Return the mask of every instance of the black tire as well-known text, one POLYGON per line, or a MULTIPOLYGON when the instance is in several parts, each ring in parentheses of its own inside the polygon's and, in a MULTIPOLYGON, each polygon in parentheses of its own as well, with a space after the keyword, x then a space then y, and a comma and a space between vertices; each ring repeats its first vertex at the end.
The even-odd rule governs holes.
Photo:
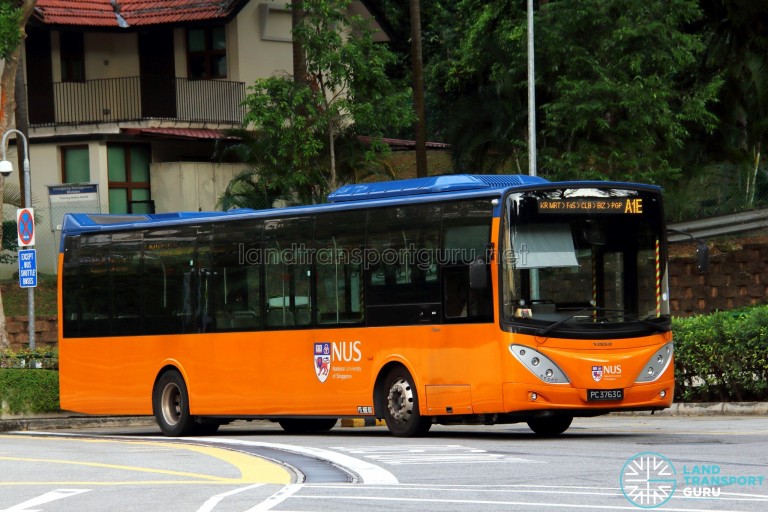
POLYGON ((331 430, 337 423, 337 418, 296 419, 298 418, 284 418, 277 421, 286 433, 299 434, 310 432, 321 432, 331 430))
POLYGON ((530 429, 539 436, 546 437, 553 437, 561 434, 569 428, 572 422, 573 416, 559 415, 556 416, 541 418, 528 421, 527 423, 530 429))
POLYGON ((399 437, 416 437, 426 434, 432 426, 432 418, 421 415, 419 411, 419 399, 414 380, 408 370, 403 367, 396 367, 389 372, 383 382, 383 390, 384 404, 383 415, 388 429, 392 435, 399 437))
POLYGON ((162 374, 155 386, 152 399, 154 416, 163 434, 172 437, 177 437, 195 434, 200 426, 189 413, 189 405, 187 389, 183 377, 175 370, 169 370, 162 374))
POLYGON ((193 427, 193 431, 195 435, 206 436, 215 434, 218 430, 221 424, 217 422, 201 422, 197 421, 193 427))

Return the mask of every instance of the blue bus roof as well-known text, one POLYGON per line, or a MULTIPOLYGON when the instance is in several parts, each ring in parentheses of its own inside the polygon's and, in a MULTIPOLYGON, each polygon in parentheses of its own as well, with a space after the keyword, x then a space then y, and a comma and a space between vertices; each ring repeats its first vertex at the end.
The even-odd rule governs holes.
MULTIPOLYGON (((406 202, 413 204, 445 199, 446 195, 458 199, 469 199, 500 195, 510 189, 565 187, 608 187, 641 189, 660 191, 660 187, 642 184, 595 181, 551 182, 541 177, 522 175, 445 175, 432 177, 361 184, 344 185, 328 196, 329 203, 264 210, 238 209, 225 212, 185 212, 150 214, 120 214, 70 213, 65 215, 62 227, 62 234, 73 235, 85 232, 116 231, 144 228, 148 226, 167 226, 200 222, 213 222, 219 219, 251 218, 260 217, 266 218, 284 215, 307 214, 323 211, 385 206, 406 202)), ((499 205, 494 214, 498 215, 499 205)))
POLYGON ((505 189, 511 187, 549 183, 546 179, 535 176, 517 175, 445 175, 440 176, 381 182, 345 185, 329 195, 328 200, 332 203, 395 197, 452 192, 498 189, 505 189))

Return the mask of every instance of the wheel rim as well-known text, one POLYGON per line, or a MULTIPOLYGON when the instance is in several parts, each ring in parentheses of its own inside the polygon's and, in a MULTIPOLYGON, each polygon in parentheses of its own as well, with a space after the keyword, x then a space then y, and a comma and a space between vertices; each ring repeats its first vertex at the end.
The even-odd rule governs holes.
POLYGON ((394 382, 390 388, 388 398, 388 409, 391 417, 398 423, 406 423, 411 417, 413 413, 414 399, 414 394, 413 389, 409 382, 402 378, 394 382))
POLYGON ((181 416, 181 394, 178 386, 172 383, 168 383, 164 388, 162 393, 161 404, 163 418, 169 426, 175 426, 178 422, 181 416))

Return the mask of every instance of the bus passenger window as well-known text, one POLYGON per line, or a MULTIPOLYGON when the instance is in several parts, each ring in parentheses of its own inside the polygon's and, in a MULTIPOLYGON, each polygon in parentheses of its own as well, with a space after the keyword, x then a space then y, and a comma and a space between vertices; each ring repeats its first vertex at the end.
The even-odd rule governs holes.
POLYGON ((347 212, 338 214, 317 216, 315 235, 315 265, 317 276, 318 323, 322 325, 359 325, 364 319, 362 275, 362 259, 365 236, 365 215, 357 212, 347 212))
POLYGON ((214 225, 211 271, 209 278, 210 309, 213 313, 214 331, 260 330, 263 326, 262 317, 262 305, 261 267, 263 263, 262 244, 262 222, 249 220, 214 225))
POLYGON ((295 217, 265 221, 264 228, 265 287, 267 300, 267 308, 266 321, 267 327, 279 328, 307 326, 311 325, 314 306, 312 299, 312 243, 314 224, 314 217, 295 217))

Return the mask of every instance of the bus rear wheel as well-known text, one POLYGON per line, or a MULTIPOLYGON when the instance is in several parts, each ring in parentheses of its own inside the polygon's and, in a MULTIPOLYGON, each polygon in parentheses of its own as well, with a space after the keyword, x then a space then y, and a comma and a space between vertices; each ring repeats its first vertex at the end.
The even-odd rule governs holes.
POLYGON ((414 380, 408 370, 402 367, 398 367, 391 370, 387 375, 384 382, 385 405, 383 414, 387 427, 391 434, 398 437, 414 437, 426 434, 431 427, 433 418, 422 416, 419 411, 419 399, 414 380))
POLYGON ((327 431, 333 428, 337 422, 336 418, 297 419, 294 418, 283 418, 285 419, 278 420, 278 422, 285 432, 298 434, 302 433, 327 431))
POLYGON ((539 436, 548 437, 556 436, 566 431, 571 425, 573 418, 572 416, 564 415, 560 416, 556 416, 533 419, 527 422, 530 429, 539 436))
POLYGON ((167 436, 176 437, 188 435, 195 433, 197 425, 189 412, 189 406, 187 388, 183 378, 178 371, 170 370, 162 374, 154 387, 152 400, 154 416, 163 434, 167 436))

